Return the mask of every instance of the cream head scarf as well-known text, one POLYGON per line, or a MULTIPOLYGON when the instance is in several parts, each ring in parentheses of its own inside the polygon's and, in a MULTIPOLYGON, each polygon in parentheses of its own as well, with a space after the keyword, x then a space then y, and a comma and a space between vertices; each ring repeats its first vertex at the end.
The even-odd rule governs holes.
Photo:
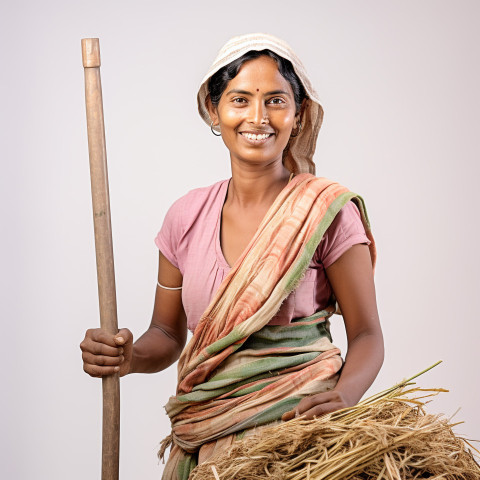
POLYGON ((211 126, 211 119, 207 109, 205 101, 208 94, 208 80, 220 69, 250 51, 254 50, 259 51, 267 49, 290 61, 296 73, 303 85, 307 94, 306 104, 301 118, 302 128, 298 136, 291 138, 285 152, 284 159, 285 166, 293 173, 310 173, 315 174, 315 166, 313 159, 318 134, 323 118, 323 109, 319 102, 317 94, 312 85, 303 65, 291 48, 283 41, 271 35, 258 33, 256 34, 248 34, 232 38, 225 44, 218 54, 213 64, 203 80, 197 96, 198 108, 200 115, 207 124, 211 126))

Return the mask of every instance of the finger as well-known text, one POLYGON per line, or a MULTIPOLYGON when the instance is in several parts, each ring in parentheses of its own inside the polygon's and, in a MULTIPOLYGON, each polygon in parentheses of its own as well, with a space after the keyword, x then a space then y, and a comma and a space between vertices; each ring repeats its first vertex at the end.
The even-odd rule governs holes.
POLYGON ((328 392, 324 392, 303 398, 298 404, 297 408, 300 414, 302 414, 320 404, 324 404, 338 401, 337 394, 334 392, 330 391, 328 392))
POLYGON ((281 417, 283 421, 287 421, 291 420, 295 418, 303 417, 303 415, 299 414, 298 407, 282 415, 282 417, 281 417))
POLYGON ((91 329, 87 330, 85 339, 89 338, 94 341, 99 343, 103 343, 110 346, 114 347, 118 346, 114 339, 114 335, 106 332, 102 329, 98 328, 99 329, 91 329))
POLYGON ((296 417, 296 413, 293 409, 293 411, 286 412, 286 413, 282 415, 281 419, 283 420, 281 421, 288 421, 296 417))
POLYGON ((303 413, 306 419, 312 419, 315 417, 317 418, 341 409, 345 407, 341 403, 333 402, 329 402, 327 403, 321 404, 314 407, 303 413))
POLYGON ((106 376, 111 375, 119 371, 119 367, 117 366, 100 366, 94 365, 84 364, 84 371, 88 374, 93 377, 102 377, 106 376))
POLYGON ((91 340, 90 338, 86 338, 80 345, 82 352, 87 352, 96 355, 103 355, 113 357, 117 357, 123 353, 123 348, 116 346, 111 346, 91 340))
POLYGON ((94 355, 88 352, 83 352, 82 357, 84 363, 92 365, 103 366, 112 366, 121 365, 125 359, 123 355, 112 357, 113 356, 98 355, 94 355))

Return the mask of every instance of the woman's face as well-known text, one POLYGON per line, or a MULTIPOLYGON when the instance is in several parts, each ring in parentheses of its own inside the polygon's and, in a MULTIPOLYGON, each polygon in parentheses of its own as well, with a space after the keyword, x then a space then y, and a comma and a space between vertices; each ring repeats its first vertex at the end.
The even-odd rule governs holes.
POLYGON ((217 107, 208 106, 214 125, 219 125, 223 140, 229 151, 233 161, 257 165, 267 165, 277 161, 281 162, 283 152, 289 140, 293 128, 297 126, 296 108, 293 91, 290 84, 280 73, 275 60, 266 56, 244 62, 237 75, 228 83, 217 107))

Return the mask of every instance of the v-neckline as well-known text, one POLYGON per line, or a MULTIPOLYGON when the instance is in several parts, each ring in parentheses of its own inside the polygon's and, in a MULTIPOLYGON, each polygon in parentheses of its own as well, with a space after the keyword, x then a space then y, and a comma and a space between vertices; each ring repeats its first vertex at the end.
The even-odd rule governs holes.
MULTIPOLYGON (((232 178, 230 177, 229 179, 224 181, 219 192, 219 196, 222 200, 219 204, 219 210, 217 216, 217 220, 215 230, 215 246, 217 261, 219 265, 228 272, 234 266, 230 266, 225 257, 222 249, 221 242, 221 226, 223 210, 227 198, 229 186, 231 182, 232 178)), ((277 196, 282 192, 294 177, 295 176, 292 172, 286 186, 285 185, 282 189, 277 196)), ((237 259, 243 255, 244 250, 237 259)), ((269 207, 265 215, 267 214, 270 209, 269 207)), ((247 246, 251 243, 249 242, 247 246)))
POLYGON ((228 189, 232 178, 224 181, 220 190, 219 196, 221 200, 219 203, 219 210, 217 216, 217 220, 215 230, 215 246, 217 261, 220 266, 224 269, 228 271, 232 268, 228 263, 224 256, 221 244, 221 227, 223 208, 225 204, 228 193, 228 189))

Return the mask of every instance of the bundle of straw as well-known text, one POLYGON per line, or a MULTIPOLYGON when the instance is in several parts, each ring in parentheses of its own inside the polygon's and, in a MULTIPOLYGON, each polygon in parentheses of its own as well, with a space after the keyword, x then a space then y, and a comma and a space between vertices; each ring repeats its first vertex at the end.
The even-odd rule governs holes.
POLYGON ((447 391, 443 389, 424 389, 413 387, 409 379, 387 390, 366 399, 354 407, 335 412, 314 420, 305 420, 301 418, 263 429, 259 433, 236 442, 226 451, 195 468, 189 480, 256 480, 260 479, 281 480, 379 480, 449 479, 480 480, 480 468, 471 451, 479 452, 466 439, 456 436, 452 430, 453 424, 443 416, 427 414, 425 410, 425 399, 447 391))

